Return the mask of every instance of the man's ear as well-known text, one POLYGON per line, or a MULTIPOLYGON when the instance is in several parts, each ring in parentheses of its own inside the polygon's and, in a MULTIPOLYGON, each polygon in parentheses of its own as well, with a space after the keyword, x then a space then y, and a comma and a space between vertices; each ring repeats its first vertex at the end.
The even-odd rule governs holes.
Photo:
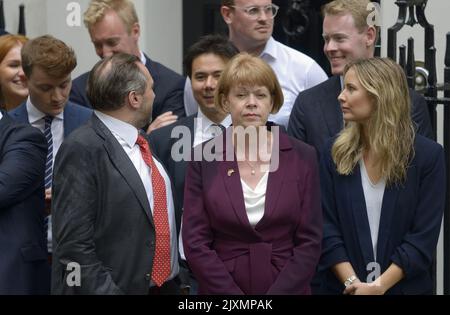
POLYGON ((129 92, 127 97, 127 101, 130 107, 131 107, 134 109, 139 109, 141 105, 142 101, 142 96, 135 92, 137 91, 132 91, 130 92, 129 92))
POLYGON ((366 31, 366 45, 367 47, 371 47, 375 46, 377 37, 377 29, 373 26, 368 26, 367 30, 366 31))
POLYGON ((140 24, 137 22, 133 24, 131 28, 131 36, 137 40, 135 41, 138 41, 140 36, 140 24))
POLYGON ((227 6, 221 6, 221 7, 220 11, 223 18, 226 24, 231 24, 232 22, 232 8, 231 8, 227 6))

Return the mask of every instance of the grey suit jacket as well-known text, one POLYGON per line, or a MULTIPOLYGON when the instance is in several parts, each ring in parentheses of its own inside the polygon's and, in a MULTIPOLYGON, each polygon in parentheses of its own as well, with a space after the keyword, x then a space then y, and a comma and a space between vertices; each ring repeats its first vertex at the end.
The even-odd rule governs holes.
POLYGON ((108 129, 94 114, 89 122, 72 133, 63 143, 56 158, 54 170, 52 211, 53 217, 53 243, 52 294, 148 294, 155 246, 155 235, 151 210, 143 185, 135 168, 118 142, 108 129), (81 266, 81 282, 79 286, 70 281, 74 279, 73 269, 66 267, 71 261, 81 266))
MULTIPOLYGON (((340 76, 332 76, 326 81, 300 93, 295 102, 291 114, 288 127, 288 134, 315 147, 318 154, 322 151, 323 146, 327 139, 336 135, 343 127, 343 117, 338 98, 341 91, 340 76)), ((411 112, 412 118, 416 126, 417 133, 432 139, 432 131, 430 119, 425 100, 421 95, 410 89, 411 104, 412 104, 411 112)))

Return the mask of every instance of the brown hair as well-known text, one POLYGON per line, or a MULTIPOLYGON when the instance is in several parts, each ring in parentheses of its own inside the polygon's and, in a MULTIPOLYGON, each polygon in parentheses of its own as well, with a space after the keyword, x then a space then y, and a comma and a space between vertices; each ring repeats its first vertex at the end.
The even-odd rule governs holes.
POLYGON ((77 64, 76 56, 73 50, 62 41, 50 35, 45 35, 32 39, 25 43, 21 53, 23 71, 28 79, 31 75, 33 67, 38 66, 42 68, 44 72, 53 77, 60 78, 70 74, 75 68, 77 64))
POLYGON ((89 5, 88 9, 84 12, 84 24, 88 29, 101 20, 109 9, 115 12, 123 22, 128 34, 130 34, 134 24, 139 22, 138 18, 133 2, 126 0, 92 0, 89 5))
POLYGON ((224 110, 223 103, 233 86, 240 85, 248 85, 253 86, 255 85, 267 87, 271 95, 273 103, 272 114, 277 113, 281 107, 284 100, 281 88, 277 78, 272 68, 264 61, 260 57, 255 57, 247 53, 240 53, 231 59, 222 73, 216 88, 215 97, 215 103, 224 110))

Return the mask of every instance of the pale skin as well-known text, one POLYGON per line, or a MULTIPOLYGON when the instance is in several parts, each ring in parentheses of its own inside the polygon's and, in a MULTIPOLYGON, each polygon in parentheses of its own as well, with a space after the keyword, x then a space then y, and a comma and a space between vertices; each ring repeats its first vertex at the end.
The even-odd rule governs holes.
POLYGON ((259 132, 264 128, 270 113, 273 107, 273 102, 270 91, 264 86, 233 86, 224 101, 224 108, 230 112, 234 128, 240 126, 247 128, 255 127, 258 137, 252 141, 248 141, 248 137, 243 143, 237 140, 236 133, 234 133, 233 142, 237 157, 240 176, 253 190, 256 187, 264 174, 261 167, 264 163, 267 167, 271 161, 266 156, 262 157, 260 153, 266 153, 271 154, 272 148, 272 137, 271 132, 267 132, 267 150, 259 150, 260 143, 258 143, 259 137, 259 132), (256 154, 256 160, 250 156, 255 157, 256 154), (250 152, 254 152, 253 156, 250 152), (240 157, 244 157, 243 161, 240 157), (254 174, 251 173, 254 169, 254 174))
MULTIPOLYGON (((363 160, 370 180, 374 184, 381 180, 382 176, 379 161, 380 159, 370 147, 366 130, 368 121, 375 110, 375 105, 362 86, 353 69, 349 69, 344 78, 344 89, 338 98, 341 104, 345 121, 359 122, 362 126, 362 140, 365 144, 363 154, 363 160)), ((384 273, 379 276, 373 283, 362 282, 360 278, 356 280, 345 289, 342 294, 359 295, 382 295, 405 276, 403 271, 396 263, 391 263, 384 273)), ((356 273, 349 261, 336 264, 331 269, 342 284, 350 277, 356 273)))

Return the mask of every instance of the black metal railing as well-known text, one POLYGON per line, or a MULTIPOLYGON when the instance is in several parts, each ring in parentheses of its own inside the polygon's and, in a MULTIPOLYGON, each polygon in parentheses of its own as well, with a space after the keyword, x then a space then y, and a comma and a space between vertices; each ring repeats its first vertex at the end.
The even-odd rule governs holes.
MULTIPOLYGON (((437 115, 436 108, 438 104, 444 107, 443 123, 444 129, 443 139, 446 163, 446 174, 447 178, 446 201, 443 223, 444 226, 443 231, 443 290, 444 294, 450 294, 450 181, 450 98, 450 33, 447 33, 446 40, 445 64, 444 73, 444 84, 437 84, 436 57, 436 49, 434 46, 434 26, 427 21, 425 14, 425 9, 427 4, 427 0, 399 0, 394 3, 399 7, 399 11, 397 22, 392 27, 388 29, 388 41, 387 56, 396 61, 397 33, 405 24, 412 26, 418 24, 424 28, 425 36, 424 42, 425 56, 425 68, 427 72, 426 83, 425 88, 418 91, 423 93, 427 102, 432 125, 434 138, 437 139, 437 115), (438 97, 438 90, 444 90, 444 97, 438 97), (407 20, 407 14, 409 10, 409 17, 407 20)), ((414 56, 414 42, 413 38, 409 38, 407 52, 404 45, 399 46, 399 63, 405 70, 409 86, 415 89, 416 81, 416 64, 414 56)), ((436 272, 436 263, 433 270, 436 272)))
MULTIPOLYGON (((18 34, 25 35, 26 35, 25 18, 25 7, 22 3, 19 7, 19 17, 18 34)), ((4 11, 4 5, 3 0, 0 0, 0 30, 1 30, 5 31, 6 27, 4 11)))

